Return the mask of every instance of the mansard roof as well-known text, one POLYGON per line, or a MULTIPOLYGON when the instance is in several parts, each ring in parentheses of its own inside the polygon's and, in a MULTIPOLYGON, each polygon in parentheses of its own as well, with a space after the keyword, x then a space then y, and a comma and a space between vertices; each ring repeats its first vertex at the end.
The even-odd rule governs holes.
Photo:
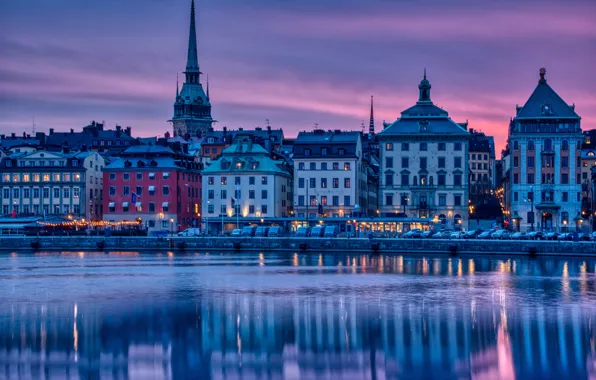
POLYGON ((578 119, 580 118, 576 112, 573 105, 568 105, 547 83, 545 77, 546 69, 541 69, 538 84, 523 107, 518 107, 517 112, 516 119, 528 119, 555 118, 559 119, 564 118, 578 119))

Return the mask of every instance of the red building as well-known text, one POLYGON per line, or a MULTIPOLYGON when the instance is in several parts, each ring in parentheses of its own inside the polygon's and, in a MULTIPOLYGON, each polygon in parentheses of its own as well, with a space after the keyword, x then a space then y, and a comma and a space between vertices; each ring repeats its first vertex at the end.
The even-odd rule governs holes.
POLYGON ((103 179, 103 196, 104 221, 129 221, 140 220, 142 224, 148 228, 149 232, 161 230, 170 232, 192 227, 200 228, 201 180, 199 166, 194 157, 185 153, 177 152, 168 147, 143 145, 130 147, 122 153, 121 157, 104 168, 103 179))

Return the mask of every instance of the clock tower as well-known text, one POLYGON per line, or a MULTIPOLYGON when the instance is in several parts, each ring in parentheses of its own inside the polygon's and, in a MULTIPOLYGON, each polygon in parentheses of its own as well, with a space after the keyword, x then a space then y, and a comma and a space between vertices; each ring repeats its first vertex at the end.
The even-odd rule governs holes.
POLYGON ((205 92, 200 81, 200 77, 202 73, 199 68, 197 48, 197 44, 195 20, 195 11, 194 0, 191 1, 191 8, 190 27, 188 44, 187 63, 185 73, 185 79, 180 92, 177 83, 175 103, 174 104, 174 115, 170 121, 173 125, 173 132, 175 136, 183 136, 188 135, 193 136, 204 135, 211 128, 214 121, 211 116, 211 105, 209 97, 209 89, 205 92))

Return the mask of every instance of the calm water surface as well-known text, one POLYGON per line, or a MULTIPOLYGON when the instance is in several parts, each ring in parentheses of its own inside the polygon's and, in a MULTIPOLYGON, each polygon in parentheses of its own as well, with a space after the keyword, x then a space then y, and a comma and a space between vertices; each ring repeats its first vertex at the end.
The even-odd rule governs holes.
POLYGON ((596 379, 596 260, 539 258, 402 256, 196 253, 179 254, 97 253, 71 253, 3 254, 0 258, 0 379, 79 379, 417 379, 596 379))

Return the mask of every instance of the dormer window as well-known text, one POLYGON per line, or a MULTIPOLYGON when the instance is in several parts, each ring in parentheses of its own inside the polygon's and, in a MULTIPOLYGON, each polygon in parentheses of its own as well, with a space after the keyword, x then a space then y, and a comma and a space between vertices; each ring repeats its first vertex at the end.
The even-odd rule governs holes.
POLYGON ((209 137, 207 140, 208 143, 213 143, 215 142, 214 137, 209 137))
POLYGON ((545 115, 551 115, 552 113, 552 109, 550 105, 548 104, 543 104, 542 107, 542 114, 545 115))
POLYGON ((341 156, 344 156, 345 154, 345 149, 341 148, 338 150, 338 154, 341 156))
POLYGON ((310 156, 311 154, 311 150, 309 149, 305 149, 304 151, 304 155, 306 156, 310 156))
POLYGON ((322 156, 326 156, 327 154, 327 148, 322 148, 321 150, 321 154, 322 156))

